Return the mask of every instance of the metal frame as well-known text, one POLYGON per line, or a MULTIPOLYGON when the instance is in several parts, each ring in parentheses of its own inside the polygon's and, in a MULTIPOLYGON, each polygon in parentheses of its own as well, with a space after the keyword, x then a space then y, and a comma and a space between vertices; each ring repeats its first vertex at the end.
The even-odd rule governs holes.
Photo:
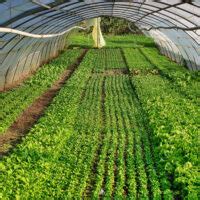
MULTIPOLYGON (((0 79, 0 88, 8 82, 5 80, 16 80, 16 74, 24 75, 24 69, 18 68, 18 64, 23 54, 28 55, 35 52, 41 51, 41 64, 43 61, 43 51, 49 50, 54 51, 49 47, 44 45, 52 42, 53 47, 60 39, 65 37, 65 34, 78 23, 86 19, 102 16, 113 16, 127 19, 133 23, 145 33, 154 38, 162 53, 174 60, 181 63, 185 60, 189 69, 194 70, 200 69, 200 1, 182 1, 178 0, 172 1, 163 1, 115 0, 87 0, 81 1, 75 0, 62 3, 57 3, 53 0, 48 1, 51 2, 46 5, 36 0, 20 1, 23 8, 20 14, 20 2, 17 6, 18 14, 13 16, 11 10, 16 8, 6 7, 2 7, 1 13, 9 11, 11 18, 7 21, 0 19, 4 22, 0 24, 0 58, 1 56, 0 75, 4 83, 0 79), (26 36, 36 37, 27 41, 26 36), (6 30, 8 33, 2 33, 2 30, 6 30), (31 44, 35 48, 28 48, 31 44), (19 37, 16 33, 24 35, 19 37), (196 12, 191 12, 193 8, 196 12), (20 30, 17 31, 12 29, 20 30), (178 56, 176 55, 178 51, 178 56)), ((33 65, 31 60, 30 66, 33 65)), ((0 8, 3 3, 0 3, 0 8)))

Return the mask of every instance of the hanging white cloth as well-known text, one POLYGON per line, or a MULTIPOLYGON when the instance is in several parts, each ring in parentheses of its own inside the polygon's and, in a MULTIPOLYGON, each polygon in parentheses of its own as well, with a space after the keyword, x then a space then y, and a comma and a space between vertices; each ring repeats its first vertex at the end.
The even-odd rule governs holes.
POLYGON ((106 44, 106 43, 103 37, 100 24, 101 20, 100 16, 99 18, 97 18, 91 19, 86 21, 87 27, 93 26, 92 36, 94 41, 94 47, 99 48, 101 48, 105 46, 106 44))

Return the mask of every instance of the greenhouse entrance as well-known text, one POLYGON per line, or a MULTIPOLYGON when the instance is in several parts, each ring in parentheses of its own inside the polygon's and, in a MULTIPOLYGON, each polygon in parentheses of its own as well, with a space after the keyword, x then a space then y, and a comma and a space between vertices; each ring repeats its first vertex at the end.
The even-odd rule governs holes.
POLYGON ((109 2, 85 1, 78 2, 52 1, 20 1, 12 2, 5 0, 0 3, 0 7, 5 13, 10 10, 11 15, 3 17, 0 30, 2 40, 0 65, 0 135, 0 196, 4 199, 154 199, 198 199, 199 191, 199 169, 198 149, 199 145, 197 139, 199 132, 199 91, 200 81, 198 51, 199 45, 198 26, 192 26, 199 17, 199 3, 169 3, 145 1, 116 1, 109 2), (186 19, 186 15, 191 23, 183 26, 182 22, 186 19), (174 21, 172 14, 178 17, 174 21))

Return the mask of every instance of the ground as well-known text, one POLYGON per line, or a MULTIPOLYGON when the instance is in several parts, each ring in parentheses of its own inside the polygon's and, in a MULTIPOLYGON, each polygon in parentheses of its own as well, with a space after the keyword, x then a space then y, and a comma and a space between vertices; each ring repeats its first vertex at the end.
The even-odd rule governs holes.
POLYGON ((198 131, 199 76, 199 72, 190 72, 183 66, 179 65, 160 55, 152 40, 144 36, 122 36, 106 37, 107 47, 99 50, 92 48, 91 38, 81 35, 71 37, 71 43, 68 50, 55 60, 41 68, 36 74, 19 87, 0 95, 1 115, 0 122, 1 136, 0 134, 2 159, 0 163, 1 172, 0 177, 2 190, 0 196, 4 199, 16 198, 27 199, 124 199, 198 199, 198 169, 199 162, 197 157, 198 151, 198 142, 196 138, 198 131), (40 99, 47 94, 51 94, 47 101, 40 99), (12 131, 18 133, 10 140, 8 134, 12 135, 12 131), (32 121, 26 125, 34 111, 35 113, 32 121), (15 125, 20 122, 20 126, 15 125))

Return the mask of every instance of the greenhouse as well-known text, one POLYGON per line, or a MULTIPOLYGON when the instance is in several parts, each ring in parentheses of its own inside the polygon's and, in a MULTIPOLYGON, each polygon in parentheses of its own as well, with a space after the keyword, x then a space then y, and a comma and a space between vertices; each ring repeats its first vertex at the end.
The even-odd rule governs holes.
POLYGON ((200 58, 200 0, 175 0, 171 1, 135 0, 12 0, 0 0, 0 199, 4 200, 13 199, 21 200, 72 199, 93 199, 180 200, 200 200, 200 58))

